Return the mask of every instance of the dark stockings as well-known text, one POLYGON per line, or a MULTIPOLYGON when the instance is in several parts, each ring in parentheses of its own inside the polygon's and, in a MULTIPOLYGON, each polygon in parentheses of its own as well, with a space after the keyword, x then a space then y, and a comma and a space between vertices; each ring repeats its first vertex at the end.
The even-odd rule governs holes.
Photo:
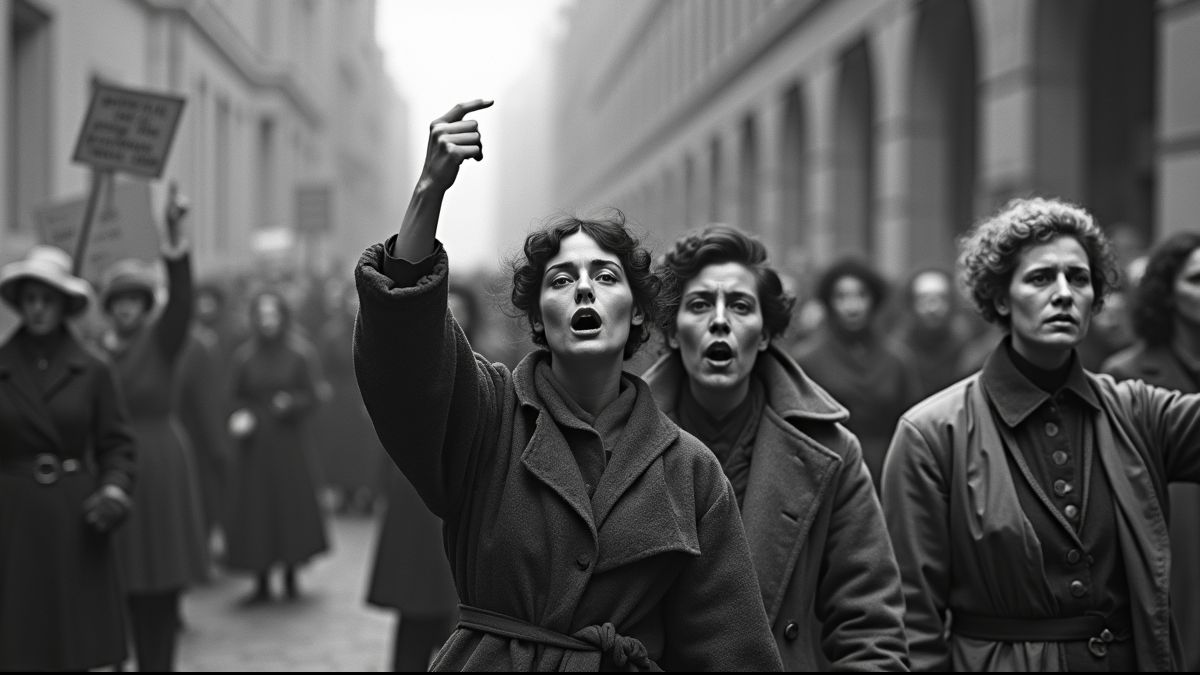
POLYGON ((138 670, 142 672, 152 671, 156 672, 173 671, 174 667, 180 598, 181 594, 179 590, 158 593, 132 594, 127 597, 138 670))

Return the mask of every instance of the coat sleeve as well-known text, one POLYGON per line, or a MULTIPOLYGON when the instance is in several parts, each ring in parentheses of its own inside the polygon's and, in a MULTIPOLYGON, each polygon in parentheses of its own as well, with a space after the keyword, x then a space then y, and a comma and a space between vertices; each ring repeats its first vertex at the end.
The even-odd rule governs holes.
POLYGON ((167 277, 168 299, 155 327, 155 337, 162 353, 170 363, 176 362, 182 351, 189 333, 193 311, 194 293, 191 261, 190 254, 183 253, 177 256, 164 256, 167 277))
POLYGON ((907 671, 908 652, 904 621, 905 604, 900 572, 874 484, 863 461, 858 440, 850 436, 849 448, 837 482, 813 610, 821 626, 822 650, 834 670, 860 670, 907 671))
POLYGON ((1138 379, 1118 384, 1129 392, 1131 401, 1131 419, 1143 427, 1152 447, 1161 449, 1167 481, 1200 483, 1200 394, 1185 394, 1174 390, 1148 385, 1138 379))
POLYGON ((97 361, 92 421, 92 436, 101 483, 115 485, 128 494, 132 494, 136 476, 136 443, 130 427, 128 412, 115 373, 106 361, 97 361))
POLYGON ((471 489, 477 467, 491 459, 483 454, 496 448, 505 374, 473 353, 464 333, 447 309, 448 259, 440 243, 431 258, 428 273, 418 275, 415 282, 402 278, 412 270, 397 269, 396 260, 386 254, 385 244, 376 244, 364 252, 355 271, 360 304, 354 335, 354 366, 361 394, 381 443, 433 513, 444 519, 459 511, 471 489))
POLYGON ((949 670, 951 665, 946 634, 946 619, 950 582, 951 545, 949 529, 949 480, 935 454, 933 445, 907 415, 899 421, 886 457, 883 475, 882 496, 885 518, 901 574, 906 613, 904 619, 911 665, 914 671, 949 670))
POLYGON ((700 517, 697 526, 700 556, 690 556, 665 599, 666 640, 662 665, 667 669, 697 672, 754 671, 782 671, 782 661, 769 626, 750 556, 748 545, 732 487, 714 462, 718 476, 707 477, 711 492, 698 500, 709 504, 700 517))

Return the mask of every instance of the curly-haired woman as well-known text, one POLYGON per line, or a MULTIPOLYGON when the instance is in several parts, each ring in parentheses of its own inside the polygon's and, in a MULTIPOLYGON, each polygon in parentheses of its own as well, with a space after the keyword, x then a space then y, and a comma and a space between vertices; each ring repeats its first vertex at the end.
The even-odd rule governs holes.
POLYGON ((361 301, 355 344, 356 369, 364 401, 386 450, 444 525, 444 542, 462 605, 460 622, 433 662, 434 670, 595 670, 599 668, 693 670, 780 670, 780 658, 766 620, 734 494, 714 455, 659 411, 645 382, 623 371, 623 364, 642 343, 654 317, 659 281, 650 268, 651 259, 620 218, 601 220, 561 219, 527 237, 513 276, 512 304, 528 318, 534 340, 540 347, 511 371, 476 355, 447 306, 448 257, 435 238, 443 198, 466 158, 483 158, 477 123, 463 116, 491 105, 487 100, 457 105, 431 124, 425 166, 397 235, 366 250, 355 272, 361 301))
POLYGON ((921 402, 901 417, 884 466, 883 507, 904 580, 910 655, 915 670, 997 671, 1012 670, 1174 670, 1182 665, 1168 599, 1171 554, 1167 527, 1166 484, 1175 481, 1200 482, 1200 396, 1089 373, 1080 366, 1076 349, 1117 276, 1108 240, 1085 210, 1055 199, 1017 199, 964 237, 959 263, 976 308, 986 320, 1000 324, 1007 334, 976 374, 921 402))

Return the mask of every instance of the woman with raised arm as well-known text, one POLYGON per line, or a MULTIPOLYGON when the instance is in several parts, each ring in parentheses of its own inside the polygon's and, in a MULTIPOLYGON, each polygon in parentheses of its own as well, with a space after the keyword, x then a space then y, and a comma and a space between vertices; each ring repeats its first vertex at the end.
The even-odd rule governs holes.
POLYGON ((1200 397, 1084 371, 1075 351, 1115 280, 1115 266, 1107 238, 1085 210, 1060 200, 1020 198, 977 226, 963 241, 959 264, 974 303, 983 317, 1004 327, 1007 334, 977 373, 927 398, 904 414, 895 432, 884 467, 882 503, 904 582, 910 655, 914 670, 990 671, 1168 671, 1181 667, 1179 640, 1169 612, 1171 553, 1167 523, 1167 483, 1175 481, 1200 482, 1200 397))
POLYGON ((644 381, 622 371, 622 363, 641 345, 655 313, 659 281, 650 270, 650 259, 619 218, 598 221, 564 218, 526 237, 523 260, 514 265, 513 302, 526 316, 539 346, 512 371, 475 355, 447 307, 448 256, 435 237, 442 200, 465 158, 483 159, 478 123, 463 116, 492 104, 481 100, 455 106, 431 125, 425 165, 397 236, 364 252, 356 272, 361 301, 355 347, 356 370, 366 405, 386 450, 444 524, 444 543, 462 605, 460 623, 432 663, 435 670, 780 670, 780 658, 766 620, 734 494, 715 456, 658 410, 644 381))
POLYGON ((793 300, 768 262, 764 245, 736 229, 716 226, 681 237, 663 260, 665 310, 660 322, 670 350, 643 375, 664 412, 707 445, 720 460, 740 506, 764 603, 787 670, 908 670, 901 581, 880 505, 857 438, 843 426, 848 411, 813 381, 776 343, 788 327, 793 300))

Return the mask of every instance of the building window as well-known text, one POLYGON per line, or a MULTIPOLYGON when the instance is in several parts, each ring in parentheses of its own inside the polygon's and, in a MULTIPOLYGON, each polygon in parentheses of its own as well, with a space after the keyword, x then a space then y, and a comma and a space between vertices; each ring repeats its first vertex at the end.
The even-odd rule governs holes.
POLYGON ((7 227, 11 229, 27 229, 34 209, 49 198, 51 169, 50 134, 50 86, 53 79, 50 72, 50 18, 27 2, 16 0, 11 5, 10 30, 10 52, 8 56, 6 103, 8 159, 7 174, 7 227))

